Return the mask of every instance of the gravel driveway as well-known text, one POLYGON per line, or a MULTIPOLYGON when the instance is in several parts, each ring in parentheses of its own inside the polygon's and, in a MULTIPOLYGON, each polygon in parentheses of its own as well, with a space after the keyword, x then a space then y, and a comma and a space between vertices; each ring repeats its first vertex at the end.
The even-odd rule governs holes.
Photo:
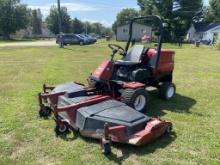
POLYGON ((19 42, 4 43, 0 43, 0 47, 21 47, 36 46, 57 46, 56 42, 54 41, 56 40, 52 40, 48 41, 33 41, 27 42, 29 41, 21 42, 23 41, 19 42))

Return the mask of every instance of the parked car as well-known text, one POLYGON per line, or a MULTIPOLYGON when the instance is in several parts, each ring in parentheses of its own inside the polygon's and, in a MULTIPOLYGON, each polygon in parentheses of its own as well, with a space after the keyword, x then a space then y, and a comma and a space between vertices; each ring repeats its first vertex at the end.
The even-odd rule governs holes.
POLYGON ((83 34, 84 36, 88 38, 91 42, 92 43, 94 43, 98 40, 96 38, 91 36, 87 34, 83 34))
POLYGON ((67 44, 71 45, 76 44, 82 45, 87 44, 87 40, 86 39, 79 36, 75 34, 64 34, 60 35, 57 35, 56 40, 56 42, 57 44, 61 42, 61 38, 62 36, 63 44, 65 45, 69 45, 67 44))
POLYGON ((87 37, 81 34, 76 34, 77 36, 83 39, 84 39, 86 44, 90 44, 91 42, 91 40, 87 37))

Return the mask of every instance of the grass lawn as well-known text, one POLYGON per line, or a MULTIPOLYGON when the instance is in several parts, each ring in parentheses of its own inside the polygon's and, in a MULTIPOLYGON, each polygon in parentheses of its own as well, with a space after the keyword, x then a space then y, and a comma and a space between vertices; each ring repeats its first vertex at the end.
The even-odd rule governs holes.
POLYGON ((208 47, 195 48, 194 46, 184 45, 181 49, 172 45, 165 45, 176 51, 174 81, 177 87, 177 96, 172 100, 168 102, 158 99, 156 91, 150 92, 150 111, 148 115, 160 117, 173 122, 174 126, 173 132, 143 147, 134 147, 126 145, 114 145, 113 150, 113 154, 109 156, 105 156, 101 153, 99 144, 96 140, 69 135, 65 138, 56 138, 53 131, 54 121, 41 119, 38 116, 37 94, 41 89, 42 83, 57 84, 75 80, 79 82, 86 83, 86 79, 90 72, 105 58, 109 57, 110 49, 107 48, 107 43, 104 42, 89 46, 71 46, 61 49, 54 47, 0 48, 0 113, 0 164, 93 164, 169 164, 220 164, 220 65, 220 52, 208 47))

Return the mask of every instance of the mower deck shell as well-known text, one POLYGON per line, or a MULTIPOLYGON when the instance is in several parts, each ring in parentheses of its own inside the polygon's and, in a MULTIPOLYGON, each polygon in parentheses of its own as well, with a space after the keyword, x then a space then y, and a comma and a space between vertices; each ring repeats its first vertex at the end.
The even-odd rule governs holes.
POLYGON ((80 108, 77 110, 76 123, 77 127, 81 130, 91 130, 89 131, 103 130, 104 127, 103 127, 105 123, 108 123, 110 127, 121 125, 125 126, 126 128, 126 134, 127 136, 131 135, 139 130, 144 128, 146 122, 150 119, 146 116, 140 113, 138 113, 133 109, 122 103, 114 100, 108 100, 89 106, 80 108))
POLYGON ((63 96, 59 97, 62 102, 56 109, 57 114, 60 121, 68 123, 70 127, 76 130, 79 130, 82 136, 90 137, 93 138, 102 139, 106 131, 104 127, 105 124, 108 123, 107 133, 110 138, 112 142, 126 143, 137 146, 145 144, 159 137, 165 133, 168 127, 173 125, 169 122, 164 121, 158 118, 151 118, 137 111, 118 101, 114 100, 107 96, 97 95, 96 96, 81 98, 81 102, 75 103, 76 99, 69 99, 63 96))

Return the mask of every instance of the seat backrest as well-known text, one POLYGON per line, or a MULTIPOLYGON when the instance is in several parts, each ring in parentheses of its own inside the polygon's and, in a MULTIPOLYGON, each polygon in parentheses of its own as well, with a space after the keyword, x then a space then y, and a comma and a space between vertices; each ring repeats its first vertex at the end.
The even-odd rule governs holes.
POLYGON ((137 62, 141 62, 141 60, 143 53, 144 49, 144 45, 134 45, 133 47, 129 49, 126 55, 122 60, 124 61, 137 62))

